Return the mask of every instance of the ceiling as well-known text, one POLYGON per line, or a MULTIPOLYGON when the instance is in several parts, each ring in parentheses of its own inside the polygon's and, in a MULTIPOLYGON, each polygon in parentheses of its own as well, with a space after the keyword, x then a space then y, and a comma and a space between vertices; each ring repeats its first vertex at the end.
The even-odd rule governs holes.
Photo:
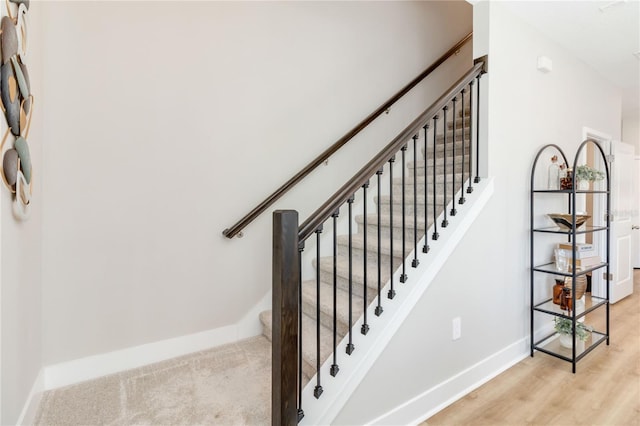
POLYGON ((622 116, 640 115, 640 53, 633 54, 640 51, 640 0, 626 0, 588 1, 510 1, 502 3, 511 11, 554 40, 575 56, 587 64, 620 89, 622 96, 622 116))

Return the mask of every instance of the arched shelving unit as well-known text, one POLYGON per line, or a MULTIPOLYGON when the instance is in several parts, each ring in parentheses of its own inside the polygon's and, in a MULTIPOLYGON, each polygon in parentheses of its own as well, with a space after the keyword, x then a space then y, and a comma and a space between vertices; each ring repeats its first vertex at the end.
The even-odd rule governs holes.
POLYGON ((611 190, 610 175, 607 157, 599 143, 589 139, 581 143, 571 164, 560 147, 554 144, 544 145, 538 152, 533 163, 531 173, 530 214, 530 345, 531 357, 537 351, 545 353, 571 363, 575 374, 577 362, 605 341, 609 345, 610 334, 609 295, 609 286, 605 285, 607 293, 600 298, 588 293, 576 300, 576 282, 579 277, 604 271, 603 280, 610 276, 610 222, 611 190), (541 188, 538 164, 544 153, 556 155, 564 160, 564 164, 574 166, 569 175, 571 181, 571 188, 541 188), (585 151, 592 144, 594 156, 600 155, 605 180, 597 188, 579 189, 574 175, 580 158, 584 158, 585 151), (604 243, 605 249, 599 262, 581 268, 576 265, 578 255, 578 240, 588 234, 605 233, 604 243), (556 197, 566 201, 566 212, 571 219, 567 227, 540 225, 543 214, 557 212, 540 212, 536 204, 540 198, 545 198, 547 203, 557 202, 556 197), (535 243, 541 239, 545 239, 548 246, 551 242, 564 243, 571 247, 571 256, 566 271, 558 269, 554 260, 535 263, 541 258, 548 259, 541 247, 542 243, 535 243), (580 226, 576 226, 577 205, 585 202, 587 196, 600 197, 605 206, 604 217, 593 217, 593 222, 580 226), (553 297, 549 298, 549 278, 565 282, 565 287, 570 288, 571 296, 566 303, 569 307, 559 305, 554 302, 553 297), (569 348, 562 346, 559 334, 555 329, 551 332, 539 326, 550 318, 554 319, 554 324, 563 321, 570 326, 572 343, 569 348), (584 342, 580 340, 576 332, 577 327, 582 327, 589 314, 594 315, 604 309, 604 319, 598 322, 584 342), (535 334, 537 330, 543 330, 543 336, 536 338, 535 334))

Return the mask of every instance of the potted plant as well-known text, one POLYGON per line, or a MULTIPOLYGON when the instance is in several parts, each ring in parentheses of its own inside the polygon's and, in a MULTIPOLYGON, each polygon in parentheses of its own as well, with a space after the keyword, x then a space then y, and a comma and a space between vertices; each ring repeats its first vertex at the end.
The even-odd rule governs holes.
MULTIPOLYGON (((555 317, 554 320, 555 325, 554 328, 559 335, 560 342, 561 346, 568 348, 572 348, 573 339, 572 332, 572 320, 567 318, 555 317)), ((592 331, 592 327, 588 326, 581 322, 576 322, 576 337, 583 342, 588 339, 592 331)))
POLYGON ((575 179, 577 180, 579 189, 585 190, 589 188, 589 182, 598 181, 604 179, 605 175, 604 172, 584 164, 576 167, 575 174, 575 179))

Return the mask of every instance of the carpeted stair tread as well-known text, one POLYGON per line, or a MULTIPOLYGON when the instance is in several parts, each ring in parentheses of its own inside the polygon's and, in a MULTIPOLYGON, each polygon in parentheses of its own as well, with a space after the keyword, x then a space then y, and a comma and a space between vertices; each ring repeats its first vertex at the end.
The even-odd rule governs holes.
MULTIPOLYGON (((349 251, 348 240, 348 234, 346 235, 339 235, 337 241, 337 248, 338 256, 342 256, 347 260, 349 251)), ((363 247, 354 245, 352 247, 352 258, 354 265, 363 264, 365 255, 363 247)), ((367 263, 373 263, 377 264, 377 259, 378 255, 377 251, 368 250, 366 254, 367 258, 367 263)), ((399 263, 402 259, 402 255, 401 250, 394 250, 395 254, 394 263, 399 263)), ((380 255, 382 261, 389 262, 389 255, 382 252, 382 249, 380 255)), ((363 233, 353 233, 352 239, 357 236, 363 236, 363 233)), ((395 239, 397 240, 401 242, 401 239, 395 239)), ((371 235, 367 234, 370 238, 371 235)), ((382 239, 384 240, 384 235, 382 239)))
MULTIPOLYGON (((321 321, 324 326, 333 331, 333 285, 325 282, 320 282, 320 299, 321 321)), ((348 317, 349 297, 348 292, 337 287, 336 296, 337 313, 336 322, 338 341, 347 333, 349 324, 348 317)), ((316 280, 304 281, 302 287, 303 313, 311 318, 315 320, 316 316, 316 280)), ((364 312, 364 298, 352 293, 352 320, 354 324, 364 312)), ((368 291, 367 295, 370 303, 373 300, 372 293, 368 291)))
MULTIPOLYGON (((409 230, 413 233, 414 225, 414 219, 413 214, 405 214, 405 229, 409 230)), ((377 227, 378 221, 377 212, 376 214, 367 214, 367 227, 377 227)), ((383 228, 388 228, 391 224, 391 217, 387 214, 380 214, 380 223, 383 228)), ((402 225, 402 216, 394 214, 393 217, 393 227, 399 229, 402 225)), ((417 223, 416 223, 419 230, 424 230, 425 226, 423 218, 418 217, 417 223)), ((356 222, 360 225, 364 224, 364 215, 356 215, 355 218, 356 222)))
MULTIPOLYGON (((459 172, 453 173, 451 169, 451 165, 447 163, 447 172, 445 176, 442 168, 436 168, 436 184, 444 183, 446 177, 447 184, 450 183, 452 179, 452 176, 454 176, 456 182, 460 182, 464 173, 459 172)), ((407 172, 405 175, 405 186, 413 186, 414 180, 412 173, 407 172)), ((402 185, 402 176, 396 178, 394 174, 393 184, 400 186, 402 185)), ((424 184, 424 176, 418 176, 418 185, 423 186, 424 184)), ((433 175, 430 174, 427 180, 428 184, 433 184, 433 175)))
MULTIPOLYGON (((402 198, 396 193, 394 193, 393 199, 388 195, 382 195, 379 201, 376 196, 376 203, 383 207, 382 214, 385 214, 384 211, 388 212, 390 202, 393 201, 393 205, 401 208, 402 198)), ((413 205, 413 191, 407 191, 405 198, 405 202, 406 206, 413 205)), ((444 203, 444 194, 438 193, 435 198, 436 204, 437 206, 442 207, 444 203)), ((424 204, 424 191, 418 191, 417 194, 416 200, 419 206, 424 204)), ((432 190, 428 190, 427 199, 430 209, 432 208, 434 199, 432 190)), ((450 201, 450 195, 447 196, 447 201, 450 201)), ((394 206, 394 215, 396 211, 394 206)))
MULTIPOLYGON (((369 259, 377 257, 378 249, 377 238, 377 234, 373 233, 369 233, 367 236, 367 251, 369 259)), ((352 244, 354 251, 356 250, 361 253, 363 253, 364 247, 364 234, 359 232, 352 236, 352 244)), ((386 257, 388 259, 390 252, 390 247, 388 235, 381 235, 380 250, 381 257, 386 257)), ((401 238, 398 238, 394 243, 394 256, 397 260, 402 258, 401 242, 401 238)), ((337 239, 339 245, 346 247, 348 246, 348 235, 339 235, 337 239)))
MULTIPOLYGON (((348 264, 348 260, 344 259, 339 259, 337 263, 337 275, 338 287, 348 292, 349 273, 348 264)), ((354 265, 352 271, 352 291, 359 296, 363 296, 364 280, 364 276, 363 265, 354 265)), ((321 280, 327 283, 331 283, 333 279, 333 265, 331 257, 324 257, 320 259, 321 280)), ((368 292, 377 288, 377 264, 373 262, 367 262, 367 282, 368 292)), ((383 260, 381 264, 381 284, 384 285, 388 281, 390 274, 390 266, 389 262, 383 260)), ((394 262, 394 271, 399 265, 394 262)), ((314 268, 316 263, 314 259, 314 268)))
MULTIPOLYGON (((463 121, 460 117, 456 119, 456 128, 457 130, 462 128, 463 126, 463 121)), ((469 129, 470 129, 469 125, 469 121, 468 117, 465 117, 464 122, 465 133, 469 129)), ((454 124, 453 120, 448 120, 447 125, 447 129, 451 130, 452 129, 454 124)))
MULTIPOLYGON (((447 134, 446 143, 443 135, 438 135, 436 138, 436 152, 438 158, 441 154, 445 149, 445 145, 449 153, 453 150, 453 135, 447 134)), ((461 132, 456 132, 455 145, 455 149, 457 153, 462 154, 462 150, 464 146, 465 152, 469 152, 469 135, 465 134, 464 143, 463 141, 461 132)), ((428 158, 432 158, 433 152, 433 139, 428 140, 427 146, 427 150, 429 154, 428 158)), ((420 151, 424 156, 424 144, 420 144, 420 151)))
MULTIPOLYGON (((464 138, 461 130, 457 130, 455 135, 456 147, 456 151, 463 152, 461 151, 464 140, 464 144, 468 150, 468 147, 470 136, 465 129, 464 138)), ((445 141, 444 134, 440 133, 441 134, 436 134, 436 138, 435 142, 437 148, 441 149, 445 146, 444 141, 445 141)), ((427 147, 429 152, 433 153, 433 134, 429 134, 427 141, 427 147)), ((453 132, 448 130, 446 139, 447 145, 450 150, 451 144, 453 141, 453 132)), ((424 152, 424 139, 420 139, 418 142, 418 147, 424 152)))
MULTIPOLYGON (((455 158, 455 164, 462 164, 462 159, 468 166, 468 156, 462 156, 462 153, 457 152, 455 158)), ((421 158, 415 162, 416 168, 419 172, 420 169, 424 170, 425 166, 425 160, 421 158)), ((442 167, 444 163, 444 157, 440 157, 436 159, 436 168, 442 167)), ((407 161, 407 170, 413 170, 414 165, 414 161, 407 161)), ((433 169, 433 161, 431 157, 427 161, 427 169, 433 169)), ((447 165, 449 166, 453 161, 453 156, 448 154, 447 159, 447 165)))

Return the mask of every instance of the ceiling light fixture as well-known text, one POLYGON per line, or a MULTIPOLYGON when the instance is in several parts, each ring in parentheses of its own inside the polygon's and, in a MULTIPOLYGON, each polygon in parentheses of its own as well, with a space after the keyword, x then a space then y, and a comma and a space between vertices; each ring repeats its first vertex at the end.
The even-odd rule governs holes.
POLYGON ((615 6, 617 6, 627 2, 629 0, 614 0, 614 1, 599 7, 600 12, 605 12, 609 9, 615 6))

